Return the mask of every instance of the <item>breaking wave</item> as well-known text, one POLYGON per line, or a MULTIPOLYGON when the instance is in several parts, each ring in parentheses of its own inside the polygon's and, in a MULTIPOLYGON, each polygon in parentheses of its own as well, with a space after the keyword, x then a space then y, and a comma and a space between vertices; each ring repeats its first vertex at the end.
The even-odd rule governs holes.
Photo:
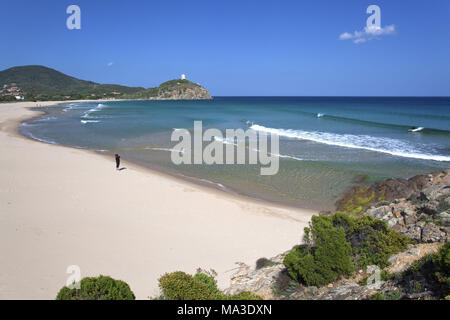
POLYGON ((329 145, 356 149, 360 149, 389 154, 395 156, 419 159, 441 161, 450 161, 450 156, 430 154, 424 153, 416 149, 408 143, 395 139, 380 137, 376 137, 365 135, 342 134, 314 131, 310 132, 301 130, 269 128, 254 123, 250 128, 254 130, 278 135, 278 136, 310 141, 329 145))

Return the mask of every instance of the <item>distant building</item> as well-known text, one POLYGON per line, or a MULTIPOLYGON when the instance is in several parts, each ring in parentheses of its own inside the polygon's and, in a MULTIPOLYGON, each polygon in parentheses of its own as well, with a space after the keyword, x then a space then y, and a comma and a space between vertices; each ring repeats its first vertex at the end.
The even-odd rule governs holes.
POLYGON ((186 80, 186 75, 184 74, 181 75, 181 80, 186 80))
POLYGON ((24 97, 22 96, 15 96, 16 100, 24 100, 24 97))

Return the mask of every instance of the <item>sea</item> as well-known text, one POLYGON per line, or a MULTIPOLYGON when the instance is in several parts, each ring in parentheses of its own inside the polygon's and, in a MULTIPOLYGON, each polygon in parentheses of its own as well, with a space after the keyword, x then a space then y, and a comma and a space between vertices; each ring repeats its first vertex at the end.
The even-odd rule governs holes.
MULTIPOLYGON (((337 200, 352 186, 369 184, 392 177, 408 178, 418 174, 427 173, 450 168, 450 97, 215 97, 211 100, 199 101, 131 101, 69 102, 56 106, 39 108, 46 114, 22 123, 19 129, 22 134, 33 139, 48 143, 91 150, 111 156, 111 168, 115 168, 114 153, 120 153, 124 167, 128 161, 178 177, 228 192, 285 205, 323 210, 332 210, 337 200), (279 161, 279 172, 274 175, 261 175, 261 164, 173 164, 170 154, 179 141, 171 141, 171 136, 175 129, 186 129, 193 133, 194 121, 202 121, 203 129, 216 128, 225 134, 226 129, 240 129, 275 134, 279 137, 279 153, 273 154, 279 161)), ((218 137, 224 146, 233 142, 218 137)), ((76 170, 76 162, 69 170, 76 170)))

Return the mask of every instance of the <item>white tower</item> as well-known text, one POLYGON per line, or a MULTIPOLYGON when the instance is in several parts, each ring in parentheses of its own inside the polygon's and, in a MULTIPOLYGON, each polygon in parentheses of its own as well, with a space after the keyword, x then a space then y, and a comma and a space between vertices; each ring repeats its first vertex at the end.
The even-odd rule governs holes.
POLYGON ((186 80, 186 75, 184 74, 181 75, 181 80, 186 80))

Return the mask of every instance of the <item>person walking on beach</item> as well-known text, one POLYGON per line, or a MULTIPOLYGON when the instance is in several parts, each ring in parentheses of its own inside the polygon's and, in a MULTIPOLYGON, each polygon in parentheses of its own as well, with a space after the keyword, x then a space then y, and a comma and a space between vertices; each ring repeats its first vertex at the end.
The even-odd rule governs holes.
POLYGON ((116 166, 116 170, 119 170, 120 164, 120 156, 119 154, 115 154, 116 166))

